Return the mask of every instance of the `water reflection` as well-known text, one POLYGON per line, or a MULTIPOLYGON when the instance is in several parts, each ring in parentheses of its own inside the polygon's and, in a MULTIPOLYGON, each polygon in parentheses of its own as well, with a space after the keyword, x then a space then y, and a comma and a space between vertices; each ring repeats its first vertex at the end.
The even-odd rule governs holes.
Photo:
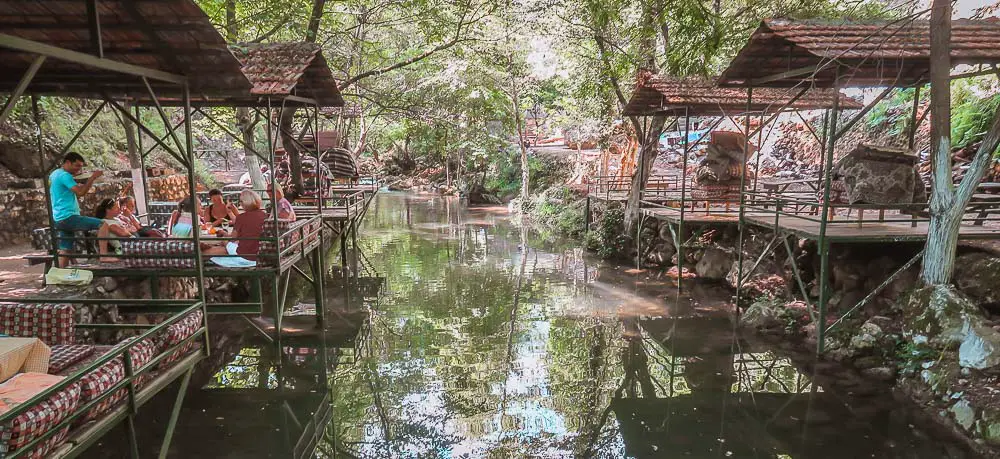
POLYGON ((716 285, 695 283, 680 297, 667 279, 592 262, 577 246, 536 240, 507 222, 502 208, 464 209, 456 200, 391 194, 380 195, 366 222, 359 245, 389 291, 368 312, 353 364, 336 365, 331 376, 334 414, 320 447, 321 456, 357 457, 963 457, 940 441, 932 441, 911 426, 886 394, 859 397, 802 370, 806 366, 736 334, 730 319, 730 292, 716 285))

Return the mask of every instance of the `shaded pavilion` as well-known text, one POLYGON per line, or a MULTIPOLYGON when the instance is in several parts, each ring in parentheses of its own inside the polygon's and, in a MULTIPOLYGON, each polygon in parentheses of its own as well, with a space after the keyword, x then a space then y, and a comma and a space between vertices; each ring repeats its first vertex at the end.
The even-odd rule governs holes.
MULTIPOLYGON (((691 151, 725 119, 730 119, 735 126, 741 125, 733 117, 744 117, 745 148, 749 149, 750 139, 757 135, 762 143, 764 129, 784 113, 798 113, 803 110, 825 109, 838 105, 847 108, 861 108, 860 103, 834 90, 807 88, 784 89, 778 88, 768 89, 748 103, 746 89, 718 87, 716 78, 691 77, 681 78, 659 75, 649 75, 641 77, 629 101, 623 109, 625 116, 666 116, 683 121, 682 171, 677 187, 650 191, 642 190, 642 218, 652 217, 665 221, 669 226, 674 244, 678 251, 678 260, 683 260, 683 248, 690 243, 683 239, 685 222, 701 224, 734 224, 739 222, 739 212, 731 208, 729 199, 691 199, 688 194, 691 183, 688 177, 688 158, 691 151), (715 121, 693 142, 689 142, 690 117, 716 117, 715 121), (753 116, 759 117, 761 122, 752 130, 749 122, 753 116), (704 212, 695 212, 697 204, 704 205, 704 212)), ((749 186, 744 166, 740 179, 740 203, 749 186)), ((760 158, 757 154, 752 190, 756 192, 760 158)), ((811 131, 818 143, 820 136, 811 131)), ((643 254, 640 247, 638 255, 640 261, 643 254)))
MULTIPOLYGON (((302 154, 319 157, 318 145, 306 145, 302 138, 317 133, 320 110, 343 106, 343 100, 318 44, 303 43, 244 44, 228 45, 252 86, 247 92, 204 95, 194 102, 193 112, 209 121, 245 150, 247 154, 266 164, 271 175, 277 170, 276 151, 279 139, 283 133, 294 142, 302 154), (263 152, 217 118, 210 108, 234 108, 247 107, 265 126, 267 147, 263 152), (296 132, 281 132, 277 119, 281 110, 300 108, 306 113, 292 129, 296 132)), ((274 327, 251 323, 263 335, 281 339, 282 321, 293 274, 311 284, 315 295, 317 319, 322 319, 322 268, 325 264, 322 251, 322 228, 326 227, 340 239, 341 264, 348 267, 348 240, 356 245, 357 222, 363 217, 371 196, 360 193, 355 195, 316 200, 313 207, 296 207, 296 215, 307 221, 303 230, 278 238, 307 243, 300 249, 290 247, 280 252, 283 257, 275 268, 263 276, 242 270, 212 268, 209 274, 218 277, 247 275, 252 283, 251 290, 252 301, 248 304, 210 304, 209 308, 220 313, 248 314, 268 311, 264 306, 262 278, 269 280, 274 302, 268 306, 275 316, 274 327), (308 256, 311 273, 304 272, 295 264, 308 256)), ((168 131, 153 145, 143 151, 144 157, 163 145, 162 141, 172 134, 168 131)), ((275 205, 269 217, 276 227, 280 226, 275 205)), ((149 106, 154 101, 139 99, 136 105, 149 106)), ((315 177, 320 177, 320 163, 316 161, 315 177)), ((126 275, 146 276, 150 273, 134 272, 126 275)), ((118 269, 98 267, 99 272, 118 269)), ((178 273, 159 273, 154 275, 182 275, 178 273)), ((168 100, 165 106, 177 103, 168 100)))
MULTIPOLYGON (((920 89, 929 82, 930 60, 930 22, 909 17, 898 20, 858 22, 843 21, 770 19, 762 22, 718 80, 721 86, 746 88, 748 104, 762 88, 817 88, 838 90, 845 87, 884 87, 871 102, 840 126, 839 113, 842 107, 834 104, 824 126, 821 198, 777 197, 771 209, 754 206, 744 215, 746 223, 774 230, 775 240, 782 239, 791 254, 787 236, 791 235, 817 241, 821 257, 819 278, 820 294, 814 305, 796 271, 800 292, 810 305, 809 312, 815 322, 825 324, 830 293, 828 252, 831 244, 925 242, 929 218, 924 210, 926 203, 906 203, 893 205, 843 204, 831 202, 830 195, 835 147, 838 141, 895 88, 915 88, 914 101, 907 128, 908 144, 912 149, 916 129, 929 111, 917 117, 920 89), (833 220, 837 208, 858 211, 858 221, 833 220), (818 216, 805 215, 798 211, 801 207, 817 207, 823 209, 818 216), (878 212, 878 220, 863 222, 865 209, 878 212), (885 216, 886 211, 900 212, 899 217, 885 216)), ((979 69, 952 76, 956 79, 996 73, 982 68, 1000 63, 1000 21, 994 18, 986 20, 953 20, 951 51, 953 65, 979 65, 979 69)), ((922 250, 831 325, 818 327, 818 351, 823 352, 825 334, 849 315, 869 302, 895 278, 919 260, 922 250)), ((962 224, 959 239, 1000 239, 1000 230, 984 226, 962 224)), ((754 270, 742 273, 742 241, 741 237, 739 286, 754 270)), ((991 202, 978 202, 975 195, 970 206, 993 206, 991 202)))
MULTIPOLYGON (((6 71, 0 79, 0 91, 10 94, 0 111, 0 123, 4 123, 21 96, 30 95, 32 112, 38 128, 39 169, 50 172, 101 110, 108 108, 151 136, 153 131, 130 113, 123 101, 142 97, 156 102, 160 97, 174 98, 184 110, 184 143, 174 136, 174 156, 188 168, 189 194, 195 195, 195 183, 191 166, 194 162, 190 120, 192 94, 240 93, 250 90, 250 83, 239 69, 239 65, 200 8, 189 0, 147 0, 89 2, 0 0, 0 58, 6 71), (102 101, 97 109, 55 158, 45 155, 37 97, 42 95, 82 98, 102 101)), ((35 425, 39 435, 13 454, 33 453, 34 448, 54 449, 53 454, 71 457, 81 453, 123 422, 127 430, 132 457, 140 457, 133 418, 140 407, 177 380, 181 383, 161 442, 161 458, 168 450, 192 370, 207 354, 210 345, 204 320, 191 336, 167 351, 180 358, 170 369, 157 373, 152 368, 168 354, 162 354, 149 364, 132 362, 138 339, 119 346, 1 417, 5 425, 66 388, 104 368, 100 366, 114 358, 124 360, 125 376, 101 398, 127 390, 127 400, 116 402, 111 397, 90 402, 61 421, 35 425), (81 415, 97 403, 109 403, 112 408, 96 419, 79 425, 81 415), (180 345, 201 344, 201 348, 181 350, 180 345)), ((196 231, 192 240, 194 264, 189 274, 197 279, 197 297, 192 300, 159 300, 155 299, 99 300, 71 299, 74 305, 133 307, 147 314, 168 313, 174 316, 140 334, 141 338, 169 326, 199 308, 204 315, 204 275, 201 261, 200 236, 196 231)), ((26 307, 49 307, 68 299, 42 298, 14 298, 4 301, 26 307)), ((111 327, 138 328, 128 324, 115 324, 111 327)), ((53 243, 50 260, 56 256, 53 243)), ((51 200, 45 185, 47 203, 51 200)))

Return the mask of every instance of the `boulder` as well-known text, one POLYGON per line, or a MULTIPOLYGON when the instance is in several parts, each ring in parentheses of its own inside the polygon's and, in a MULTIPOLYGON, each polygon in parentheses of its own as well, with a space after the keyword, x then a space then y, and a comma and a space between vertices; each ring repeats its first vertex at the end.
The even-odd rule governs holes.
POLYGON ((976 418, 976 413, 974 408, 966 400, 961 399, 947 410, 951 413, 955 420, 963 429, 967 430, 971 429, 975 422, 976 418))
POLYGON ((956 288, 979 304, 988 307, 993 306, 1000 307, 1000 259, 987 253, 976 252, 961 255, 956 259, 954 276, 953 277, 956 288))
POLYGON ((731 268, 735 260, 735 255, 721 249, 713 248, 709 248, 704 251, 704 253, 695 266, 695 271, 700 277, 708 279, 725 279, 731 268))
POLYGON ((874 323, 866 322, 859 328, 858 333, 853 336, 850 341, 850 348, 854 351, 858 352, 865 351, 869 351, 873 349, 877 346, 884 335, 883 329, 874 323))
POLYGON ((958 291, 946 286, 932 286, 914 291, 903 305, 905 322, 904 331, 913 338, 924 336, 930 339, 930 344, 942 348, 959 345, 959 362, 962 367, 981 369, 990 368, 1000 364, 1000 333, 989 326, 981 312, 973 301, 958 291))
POLYGON ((959 362, 961 366, 966 368, 985 369, 993 367, 1000 364, 1000 332, 990 327, 967 324, 964 331, 965 335, 959 348, 959 362))
POLYGON ((761 329, 774 328, 783 324, 780 318, 780 310, 783 306, 778 302, 766 301, 757 301, 751 304, 739 317, 740 323, 746 326, 761 329))
POLYGON ((984 440, 989 444, 995 446, 1000 446, 1000 409, 990 407, 986 407, 983 411, 977 424, 977 429, 984 440))

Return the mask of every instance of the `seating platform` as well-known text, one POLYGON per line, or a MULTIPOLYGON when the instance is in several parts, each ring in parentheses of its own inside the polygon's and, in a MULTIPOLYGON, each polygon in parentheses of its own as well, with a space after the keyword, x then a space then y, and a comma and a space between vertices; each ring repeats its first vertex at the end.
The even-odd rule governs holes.
MULTIPOLYGON (((705 209, 687 209, 683 214, 683 223, 708 224, 738 224, 739 216, 738 203, 730 208, 713 206, 709 208, 707 213, 705 209)), ((640 210, 645 216, 666 221, 670 223, 681 223, 681 212, 679 208, 669 207, 645 207, 640 210)))
MULTIPOLYGON (((0 332, 13 338, 36 338, 52 348, 47 373, 19 373, 13 377, 25 381, 9 387, 14 391, 34 391, 23 403, 11 403, 0 416, 0 452, 21 457, 73 457, 95 443, 114 426, 134 414, 139 407, 180 377, 189 377, 194 366, 207 355, 207 325, 204 304, 196 302, 171 301, 177 309, 159 324, 149 325, 120 319, 114 323, 76 323, 77 308, 114 304, 114 301, 75 300, 72 304, 46 299, 18 299, 0 303, 0 332)), ((169 424, 177 422, 174 414, 169 424)))
MULTIPOLYGON (((856 221, 844 220, 827 221, 825 238, 832 243, 852 242, 856 243, 877 242, 921 242, 927 239, 928 225, 926 221, 903 222, 899 221, 867 221, 860 224, 856 221)), ((768 229, 775 229, 776 221, 778 229, 806 239, 818 239, 820 234, 820 217, 788 215, 780 215, 776 218, 774 213, 760 212, 746 213, 745 221, 749 224, 768 229)), ((959 239, 1000 239, 1000 227, 976 225, 961 225, 959 239)))

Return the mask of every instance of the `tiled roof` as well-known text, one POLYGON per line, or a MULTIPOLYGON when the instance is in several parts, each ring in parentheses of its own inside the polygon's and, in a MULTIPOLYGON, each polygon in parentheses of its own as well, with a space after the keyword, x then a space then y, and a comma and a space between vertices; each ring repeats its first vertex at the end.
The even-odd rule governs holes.
MULTIPOLYGON (((742 88, 726 88, 718 87, 714 78, 692 77, 679 78, 660 75, 654 75, 641 79, 622 113, 627 116, 660 114, 683 115, 686 109, 690 116, 713 116, 742 113, 747 110, 747 90, 742 88)), ((751 110, 756 113, 777 111, 798 94, 799 89, 767 88, 753 88, 751 110)), ((805 110, 829 108, 833 101, 833 90, 809 90, 786 108, 805 110)), ((846 109, 854 109, 862 107, 860 103, 840 93, 840 106, 846 109)))
MULTIPOLYGON (((225 42, 200 7, 191 0, 103 0, 96 3, 100 23, 103 54, 106 59, 188 77, 192 93, 217 94, 228 91, 249 91, 250 84, 240 71, 240 64, 228 50, 225 42)), ((86 2, 55 0, 0 0, 0 33, 65 49, 96 55, 96 50, 91 45, 86 2)), ((147 93, 144 83, 138 78, 54 58, 45 60, 28 89, 29 92, 84 97, 100 97, 103 91, 115 97, 141 96, 147 93)), ((0 80, 0 92, 9 92, 36 56, 0 47, 0 60, 3 70, 0 80)), ((150 83, 158 95, 179 97, 182 93, 179 86, 150 79, 150 83)))
POLYGON ((242 65, 242 70, 253 85, 251 94, 265 96, 275 96, 296 95, 315 99, 324 107, 343 105, 343 101, 331 72, 318 44, 305 42, 294 43, 238 44, 229 46, 242 65))
MULTIPOLYGON (((853 86, 869 86, 906 85, 925 81, 929 70, 930 42, 930 23, 924 20, 855 22, 847 21, 770 19, 762 22, 719 79, 722 85, 746 85, 748 81, 818 65, 823 67, 820 71, 791 75, 765 83, 772 86, 791 86, 806 80, 816 87, 832 87, 837 65, 828 64, 832 59, 840 64, 842 80, 853 86)), ((951 56, 954 64, 987 64, 1000 63, 1000 20, 992 18, 983 20, 956 20, 952 21, 951 56)))

